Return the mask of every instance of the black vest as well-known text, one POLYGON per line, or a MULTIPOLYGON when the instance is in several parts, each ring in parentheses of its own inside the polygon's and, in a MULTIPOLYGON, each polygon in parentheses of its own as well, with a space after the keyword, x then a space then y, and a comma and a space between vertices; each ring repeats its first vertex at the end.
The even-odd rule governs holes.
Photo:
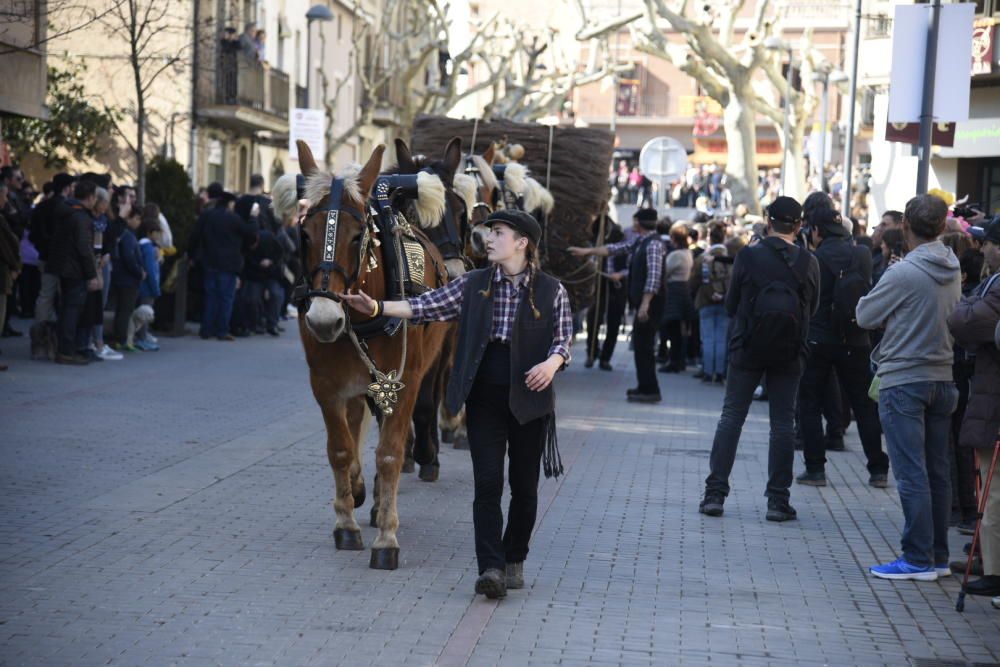
MULTIPOLYGON (((556 279, 542 272, 534 272, 534 302, 541 316, 535 320, 527 295, 523 294, 512 329, 510 395, 508 406, 521 425, 554 412, 554 393, 551 385, 539 393, 526 388, 524 376, 529 369, 547 359, 553 342, 554 302, 560 285, 556 279)), ((471 271, 465 284, 455 360, 447 390, 446 405, 451 412, 457 414, 462 407, 471 390, 492 333, 494 291, 490 289, 490 297, 484 297, 482 292, 489 288, 493 279, 495 267, 491 267, 471 271)))
MULTIPOLYGON (((656 237, 655 233, 651 232, 638 243, 632 255, 629 271, 629 301, 633 308, 638 307, 641 302, 648 275, 647 258, 647 248, 656 237)), ((661 298, 663 294, 663 284, 661 280, 660 290, 653 299, 661 298)))

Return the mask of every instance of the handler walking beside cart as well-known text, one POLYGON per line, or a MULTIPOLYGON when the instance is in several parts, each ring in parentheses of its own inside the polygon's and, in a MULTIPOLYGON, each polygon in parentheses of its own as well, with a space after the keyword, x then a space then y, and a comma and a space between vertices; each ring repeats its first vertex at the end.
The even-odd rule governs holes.
POLYGON ((383 314, 416 322, 459 320, 458 345, 447 394, 448 407, 454 414, 465 404, 475 484, 473 511, 476 549, 480 575, 474 589, 492 599, 505 597, 507 589, 523 588, 523 565, 536 518, 539 466, 543 459, 546 477, 562 473, 555 437, 553 376, 570 361, 569 345, 574 328, 566 290, 558 280, 538 270, 538 246, 542 228, 531 215, 515 210, 502 210, 491 215, 486 223, 491 229, 486 245, 491 266, 466 273, 445 286, 404 301, 377 302, 364 293, 340 295, 351 308, 371 317, 383 314), (509 457, 509 479, 511 494, 506 530, 502 532, 502 498, 505 452, 509 457))

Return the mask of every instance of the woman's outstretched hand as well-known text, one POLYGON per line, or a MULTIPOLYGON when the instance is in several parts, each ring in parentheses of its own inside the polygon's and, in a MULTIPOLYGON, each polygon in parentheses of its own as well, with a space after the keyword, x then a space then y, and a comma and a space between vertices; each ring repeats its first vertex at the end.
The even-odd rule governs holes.
POLYGON ((367 316, 374 316, 376 308, 376 301, 362 291, 358 291, 356 294, 346 293, 341 293, 340 296, 344 303, 345 303, 353 309, 367 316))

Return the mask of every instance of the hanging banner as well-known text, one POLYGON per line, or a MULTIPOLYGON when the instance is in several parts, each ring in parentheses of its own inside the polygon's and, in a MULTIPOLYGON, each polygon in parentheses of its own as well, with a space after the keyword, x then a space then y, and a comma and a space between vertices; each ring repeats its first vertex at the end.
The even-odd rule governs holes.
MULTIPOLYGON (((920 123, 896 123, 886 122, 885 141, 911 144, 915 145, 919 144, 919 133, 920 123)), ((931 144, 935 146, 950 147, 954 145, 956 127, 956 123, 934 123, 932 129, 932 137, 931 144)))

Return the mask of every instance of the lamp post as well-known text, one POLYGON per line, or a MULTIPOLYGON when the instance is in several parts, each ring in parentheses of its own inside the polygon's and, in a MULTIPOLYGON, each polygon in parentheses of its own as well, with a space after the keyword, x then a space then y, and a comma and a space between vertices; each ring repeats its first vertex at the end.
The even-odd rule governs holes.
POLYGON ((848 122, 846 134, 844 171, 841 198, 841 213, 845 216, 850 215, 850 210, 854 144, 855 118, 857 92, 858 62, 863 0, 856 0, 853 41, 851 56, 850 90, 848 110, 848 122))
POLYGON ((822 191, 827 192, 827 185, 825 175, 825 168, 827 157, 827 142, 829 99, 829 83, 839 84, 847 80, 847 76, 843 72, 826 69, 822 69, 813 74, 813 82, 822 83, 819 157, 818 164, 819 187, 822 191))
POLYGON ((783 104, 784 122, 782 144, 783 148, 781 172, 781 194, 784 195, 786 190, 788 143, 790 131, 789 108, 793 62, 793 58, 791 45, 779 37, 773 36, 763 41, 766 49, 777 51, 786 51, 788 55, 788 68, 786 74, 784 102, 783 104))
POLYGON ((334 16, 330 9, 325 5, 321 4, 315 4, 306 12, 307 24, 307 68, 305 85, 306 91, 306 102, 307 108, 312 108, 311 91, 311 84, 313 69, 311 57, 312 25, 313 21, 328 22, 333 20, 334 16))

